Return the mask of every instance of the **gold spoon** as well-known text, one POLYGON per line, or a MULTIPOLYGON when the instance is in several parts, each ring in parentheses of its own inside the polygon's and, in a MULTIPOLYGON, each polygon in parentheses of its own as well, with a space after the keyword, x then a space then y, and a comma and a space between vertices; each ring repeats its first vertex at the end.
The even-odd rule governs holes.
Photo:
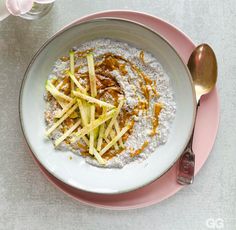
MULTIPOLYGON (((216 57, 213 50, 208 44, 202 44, 195 48, 195 49, 192 53, 189 59, 188 63, 188 67, 190 71, 195 89, 197 102, 196 115, 197 117, 197 111, 200 104, 200 97, 210 92, 214 87, 216 83, 217 79, 217 64, 216 57)), ((188 144, 180 158, 178 167, 177 182, 182 185, 193 184, 194 175, 195 157, 192 147, 194 131, 193 128, 192 134, 188 143, 188 144)), ((196 116, 195 119, 196 122, 196 116)))

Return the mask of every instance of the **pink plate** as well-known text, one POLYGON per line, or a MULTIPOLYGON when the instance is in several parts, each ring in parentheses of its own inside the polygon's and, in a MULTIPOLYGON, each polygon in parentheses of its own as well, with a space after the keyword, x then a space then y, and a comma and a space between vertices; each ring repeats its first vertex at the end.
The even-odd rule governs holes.
MULTIPOLYGON (((159 202, 171 196, 184 187, 176 183, 176 164, 166 173, 162 177, 150 184, 144 187, 134 191, 122 194, 114 195, 105 195, 90 193, 78 190, 65 184, 53 176, 34 158, 44 175, 58 188, 70 196, 82 202, 83 203, 98 207, 117 210, 124 210, 145 207, 159 202)), ((193 148, 196 155, 196 173, 201 169, 212 149, 217 132, 219 120, 219 101, 217 91, 215 88, 210 94, 202 98, 197 118, 194 139, 194 144, 193 148)), ((142 13, 130 11, 106 11, 87 16, 73 22, 74 24, 96 18, 105 17, 114 17, 132 20, 143 24, 151 28, 166 38, 178 52, 184 61, 186 63, 191 53, 195 46, 191 40, 183 33, 173 26, 164 21, 153 16, 142 13)))

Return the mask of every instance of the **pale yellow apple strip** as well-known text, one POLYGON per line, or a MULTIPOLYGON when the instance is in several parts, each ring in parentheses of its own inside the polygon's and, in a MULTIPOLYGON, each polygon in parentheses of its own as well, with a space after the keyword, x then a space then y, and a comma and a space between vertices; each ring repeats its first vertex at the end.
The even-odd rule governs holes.
POLYGON ((67 111, 57 122, 53 124, 54 125, 50 127, 46 132, 46 136, 47 136, 57 128, 63 121, 67 118, 77 109, 78 105, 76 103, 72 108, 67 111))
POLYGON ((88 117, 86 113, 86 108, 84 108, 82 101, 79 99, 77 99, 77 101, 79 108, 82 121, 83 127, 87 126, 88 124, 88 117))
MULTIPOLYGON (((108 162, 100 156, 100 155, 94 147, 94 151, 93 152, 95 157, 99 163, 99 164, 104 165, 108 162)), ((88 141, 87 137, 83 136, 82 138, 87 145, 88 147, 89 145, 89 139, 88 141)))
MULTIPOLYGON (((60 99, 62 98, 55 96, 57 97, 54 97, 62 108, 63 110, 65 108, 68 103, 66 102, 64 101, 66 100, 60 99)), ((55 87, 58 91, 60 88, 63 84, 63 80, 55 87)))
MULTIPOLYGON (((116 135, 114 130, 111 130, 110 135, 111 139, 114 139, 116 135)), ((119 147, 117 143, 114 143, 114 146, 115 150, 119 150, 119 147)))
POLYGON ((127 126, 123 128, 120 133, 117 134, 116 137, 111 140, 99 153, 101 156, 111 148, 124 134, 129 130, 130 126, 127 126))
MULTIPOLYGON (((90 134, 89 145, 89 150, 90 154, 92 154, 93 156, 94 152, 94 130, 91 130, 90 134)), ((94 123, 95 117, 95 105, 91 105, 90 108, 90 115, 91 119, 90 120, 90 125, 93 121, 94 123)))
POLYGON ((97 93, 96 84, 96 79, 95 72, 94 63, 93 56, 91 53, 87 55, 88 68, 89 72, 90 83, 91 95, 92 97, 96 97, 97 93))
MULTIPOLYGON (((116 119, 114 124, 116 132, 117 133, 121 132, 120 131, 119 123, 118 123, 117 119, 116 119)), ((120 138, 119 141, 118 141, 121 148, 124 148, 124 146, 122 138, 120 138)))
POLYGON ((57 146, 69 136, 80 124, 81 122, 80 118, 72 127, 68 130, 60 137, 55 141, 55 146, 57 146))
MULTIPOLYGON (((75 63, 74 56, 74 51, 71 50, 69 53, 70 59, 70 70, 71 74, 75 75, 74 74, 74 61, 75 63)), ((74 90, 74 82, 72 78, 71 81, 71 90, 74 90)))
POLYGON ((85 112, 88 122, 88 124, 91 118, 90 115, 91 115, 90 112, 90 105, 87 101, 83 100, 82 102, 85 112))
POLYGON ((100 154, 99 154, 95 148, 94 149, 94 155, 97 160, 101 165, 104 165, 108 162, 106 160, 102 158, 100 154))
POLYGON ((109 134, 112 129, 112 127, 114 124, 117 118, 122 107, 124 103, 124 100, 121 100, 118 106, 116 114, 114 115, 107 127, 105 131, 104 136, 105 138, 108 137, 109 134))
MULTIPOLYGON (((73 75, 70 71, 69 74, 69 75, 72 80, 78 88, 82 93, 86 94, 86 90, 79 82, 74 75, 74 73, 73 75)), ((73 88, 72 91, 73 93, 73 88)))
POLYGON ((62 99, 58 97, 54 97, 57 101, 63 110, 67 105, 69 103, 65 102, 65 100, 62 100, 62 99))
POLYGON ((61 81, 56 87, 56 88, 58 91, 63 84, 64 83, 62 79, 61 81))
MULTIPOLYGON (((109 135, 111 138, 111 140, 115 137, 115 133, 114 130, 111 130, 110 134, 109 135)), ((114 146, 115 150, 118 150, 119 148, 117 143, 114 143, 114 146)), ((109 137, 104 137, 104 139, 107 143, 107 145, 110 141, 108 138, 109 137)))
POLYGON ((70 102, 72 99, 72 98, 62 93, 55 88, 53 84, 49 81, 47 81, 46 88, 53 96, 59 97, 65 100, 70 102))
MULTIPOLYGON (((101 149, 101 147, 102 143, 105 130, 105 123, 104 123, 100 126, 99 133, 97 144, 97 150, 100 151, 101 149)), ((105 107, 103 107, 103 113, 104 115, 107 111, 107 108, 105 107)))
POLYGON ((114 108, 116 107, 112 105, 103 101, 97 99, 84 94, 76 91, 72 91, 75 96, 85 100, 91 103, 97 104, 98 105, 102 107, 113 108, 114 108))
POLYGON ((81 137, 81 138, 89 148, 89 139, 85 136, 81 137))
MULTIPOLYGON (((62 108, 62 109, 69 103, 67 102, 59 96, 57 94, 56 96, 54 92, 53 94, 53 91, 50 86, 51 85, 46 85, 47 92, 48 91, 49 91, 51 95, 55 98, 58 103, 62 108)), ((57 87, 56 88, 57 90, 57 87)))
POLYGON ((80 117, 80 114, 76 111, 74 111, 70 116, 70 118, 74 119, 80 117))
POLYGON ((87 134, 91 132, 90 131, 96 128, 107 121, 107 120, 111 119, 114 115, 116 111, 116 109, 114 109, 103 115, 102 115, 91 123, 76 133, 77 139, 78 139, 87 134))
POLYGON ((71 102, 67 103, 61 111, 59 111, 55 114, 55 118, 61 118, 72 106, 72 105, 76 103, 76 99, 74 98, 71 102))

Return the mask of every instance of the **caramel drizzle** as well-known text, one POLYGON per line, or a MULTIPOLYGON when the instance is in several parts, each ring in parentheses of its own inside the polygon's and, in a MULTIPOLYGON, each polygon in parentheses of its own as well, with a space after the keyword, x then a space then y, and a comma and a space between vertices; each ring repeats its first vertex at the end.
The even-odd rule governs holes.
POLYGON ((145 64, 144 57, 144 51, 142 51, 144 50, 140 51, 139 57, 142 63, 145 64))
POLYGON ((142 148, 138 149, 130 154, 131 157, 134 157, 138 155, 143 152, 146 147, 148 146, 149 142, 147 141, 145 141, 141 147, 142 148))
POLYGON ((157 128, 159 124, 159 115, 163 107, 163 105, 159 103, 156 103, 154 106, 154 116, 152 118, 152 122, 153 128, 151 134, 151 136, 154 136, 156 133, 157 128))
POLYGON ((104 159, 109 160, 122 152, 124 149, 114 150, 116 149, 113 149, 109 150, 105 153, 103 154, 103 158, 106 158, 104 159))

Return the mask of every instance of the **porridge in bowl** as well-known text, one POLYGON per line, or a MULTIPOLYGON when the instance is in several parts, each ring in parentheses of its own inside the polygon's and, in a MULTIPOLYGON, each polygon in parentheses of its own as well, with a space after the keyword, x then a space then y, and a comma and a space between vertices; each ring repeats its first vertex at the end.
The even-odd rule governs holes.
POLYGON ((98 39, 85 43, 78 47, 73 47, 69 53, 56 61, 46 83, 45 99, 46 103, 45 116, 47 137, 51 139, 56 149, 70 151, 85 158, 88 163, 95 166, 111 168, 121 168, 132 161, 142 161, 152 154, 158 146, 166 143, 171 125, 175 117, 176 105, 169 78, 156 58, 150 53, 136 48, 126 43, 109 39, 98 39))

